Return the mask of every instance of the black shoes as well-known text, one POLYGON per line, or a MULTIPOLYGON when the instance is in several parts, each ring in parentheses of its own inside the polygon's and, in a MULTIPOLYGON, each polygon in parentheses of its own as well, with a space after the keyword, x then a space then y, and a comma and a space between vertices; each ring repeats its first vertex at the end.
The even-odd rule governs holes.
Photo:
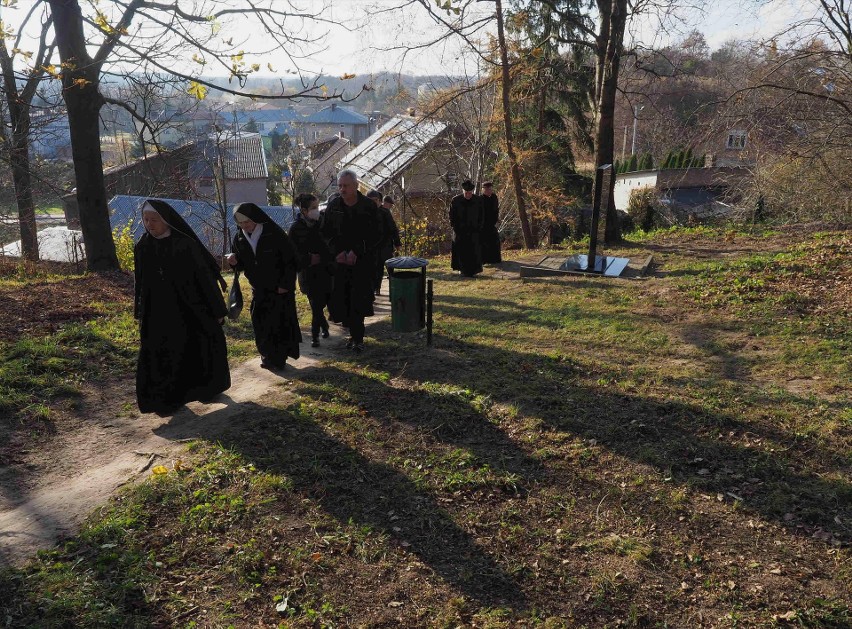
POLYGON ((329 329, 327 324, 326 326, 322 327, 322 338, 329 338, 329 329))
POLYGON ((320 346, 319 338, 317 336, 313 336, 311 343, 311 347, 315 348, 320 346))
POLYGON ((346 349, 352 351, 356 353, 361 353, 364 349, 364 345, 363 341, 359 342, 355 342, 352 338, 349 338, 346 345, 346 349))
POLYGON ((286 361, 280 364, 264 359, 261 363, 261 368, 269 370, 275 372, 284 370, 286 366, 286 361))

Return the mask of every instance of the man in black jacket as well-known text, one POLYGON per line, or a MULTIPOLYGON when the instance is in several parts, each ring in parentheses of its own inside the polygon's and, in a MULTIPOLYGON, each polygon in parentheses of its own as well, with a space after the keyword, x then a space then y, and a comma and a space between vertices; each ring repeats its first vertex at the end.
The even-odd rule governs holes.
POLYGON ((459 271, 463 276, 472 277, 483 270, 481 258, 480 236, 483 225, 483 217, 482 206, 480 197, 474 194, 474 184, 469 180, 465 180, 462 184, 463 193, 454 197, 451 202, 449 219, 454 233, 451 255, 451 268, 459 271))
POLYGON ((357 174, 351 170, 343 170, 338 176, 338 189, 341 196, 329 204, 322 219, 321 232, 326 241, 337 264, 332 295, 329 304, 329 314, 332 321, 339 322, 349 329, 351 336, 346 347, 358 352, 362 352, 365 332, 364 319, 374 314, 373 308, 374 292, 373 285, 378 249, 382 234, 375 204, 359 192, 357 174))

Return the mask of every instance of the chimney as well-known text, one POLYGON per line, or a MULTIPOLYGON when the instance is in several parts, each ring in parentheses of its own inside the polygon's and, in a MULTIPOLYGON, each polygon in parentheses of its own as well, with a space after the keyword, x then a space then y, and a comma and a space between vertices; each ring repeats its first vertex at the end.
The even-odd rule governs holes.
POLYGON ((339 131, 338 136, 341 138, 345 138, 344 133, 343 131, 339 131))
POLYGON ((333 111, 335 110, 337 105, 336 103, 332 103, 331 106, 331 110, 333 111))

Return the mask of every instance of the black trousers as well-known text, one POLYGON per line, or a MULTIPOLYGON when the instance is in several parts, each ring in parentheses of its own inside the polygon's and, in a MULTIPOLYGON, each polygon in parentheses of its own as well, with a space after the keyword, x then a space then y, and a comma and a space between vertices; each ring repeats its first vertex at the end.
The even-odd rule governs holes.
POLYGON ((324 311, 329 299, 329 294, 316 295, 309 296, 308 300, 311 308, 312 317, 311 322, 311 333, 314 338, 318 337, 320 330, 327 330, 329 326, 328 321, 325 316, 324 311))

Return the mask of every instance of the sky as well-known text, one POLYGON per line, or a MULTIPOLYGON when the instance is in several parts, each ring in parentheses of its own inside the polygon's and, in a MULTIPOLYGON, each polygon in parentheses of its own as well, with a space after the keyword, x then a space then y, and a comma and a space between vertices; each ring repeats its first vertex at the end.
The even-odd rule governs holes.
MULTIPOLYGON (((732 39, 765 39, 773 36, 804 16, 814 14, 808 7, 813 0, 716 0, 705 3, 704 11, 683 11, 677 24, 669 24, 662 30, 658 19, 641 19, 632 28, 634 36, 646 45, 662 45, 678 39, 694 28, 703 33, 712 51, 732 39)), ((398 70, 401 66, 406 73, 442 73, 450 66, 464 69, 459 47, 451 45, 407 56, 402 65, 398 54, 387 50, 395 44, 425 41, 439 33, 420 9, 409 11, 408 18, 389 24, 387 19, 364 20, 356 19, 359 31, 337 30, 331 33, 336 45, 352 51, 342 59, 332 51, 322 58, 325 68, 337 73, 353 66, 361 71, 398 70), (370 45, 364 48, 365 39, 370 45)), ((336 16, 359 14, 368 6, 383 5, 399 5, 399 0, 332 0, 336 16)), ((483 7, 494 7, 489 3, 482 2, 483 7)))
MULTIPOLYGON (((302 33, 309 39, 318 41, 325 31, 324 44, 301 62, 302 69, 310 73, 344 74, 355 73, 361 76, 385 70, 410 74, 476 75, 476 63, 463 53, 464 47, 455 41, 404 54, 395 48, 436 38, 441 31, 425 14, 423 8, 405 0, 291 0, 295 5, 311 9, 324 7, 322 17, 328 20, 327 24, 302 33), (408 8, 400 13, 383 13, 381 9, 408 3, 408 8)), ((758 0, 716 0, 703 12, 692 11, 683 13, 681 23, 661 30, 658 20, 644 19, 633 25, 632 34, 646 45, 664 45, 678 39, 693 28, 702 31, 711 49, 716 49, 730 39, 766 38, 784 29, 786 25, 808 13, 807 6, 815 0, 773 0, 769 3, 758 0)), ((279 50, 252 57, 246 54, 248 62, 260 62, 262 75, 271 76, 266 64, 273 66, 277 75, 282 76, 289 63, 285 54, 279 50)), ((245 49, 264 44, 256 33, 238 24, 227 27, 245 49)), ((36 0, 19 0, 13 9, 0 7, 0 20, 13 24, 36 0)), ((481 13, 493 10, 493 4, 488 1, 474 4, 481 13)), ((109 2, 101 1, 99 7, 111 6, 109 2)), ((193 67, 190 61, 184 60, 187 68, 193 67)))

